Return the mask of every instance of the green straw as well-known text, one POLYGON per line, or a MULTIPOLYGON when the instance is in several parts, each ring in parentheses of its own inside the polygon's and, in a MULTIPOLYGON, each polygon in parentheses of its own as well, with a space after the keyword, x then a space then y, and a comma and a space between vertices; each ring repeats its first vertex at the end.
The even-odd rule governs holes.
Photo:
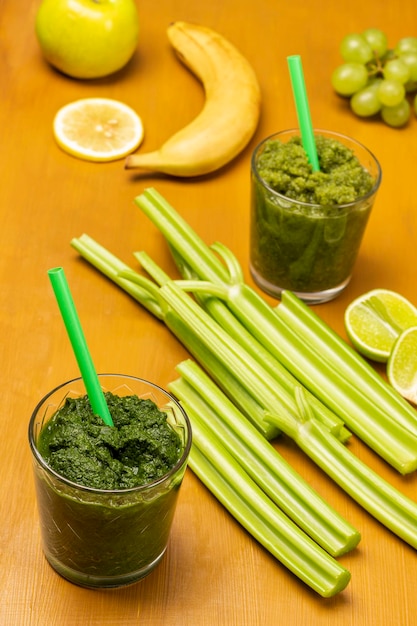
POLYGON ((314 172, 320 169, 317 153, 306 90, 301 59, 299 55, 293 55, 287 57, 288 64, 293 92, 298 120, 301 133, 302 144, 307 155, 314 172))
POLYGON ((63 268, 58 267, 48 270, 48 273, 67 332, 84 382, 93 412, 102 418, 105 424, 112 426, 114 425, 93 363, 90 354, 68 284, 65 275, 63 268))

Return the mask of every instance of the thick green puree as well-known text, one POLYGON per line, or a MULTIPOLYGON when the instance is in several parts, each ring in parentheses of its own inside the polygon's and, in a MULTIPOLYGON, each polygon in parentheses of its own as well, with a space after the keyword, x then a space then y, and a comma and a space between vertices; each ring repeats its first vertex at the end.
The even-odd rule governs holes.
POLYGON ((251 255, 251 271, 257 283, 273 295, 278 295, 282 289, 289 289, 297 293, 320 292, 334 288, 346 282, 350 277, 370 212, 377 186, 377 174, 367 166, 372 164, 372 156, 367 156, 366 164, 361 163, 352 149, 337 139, 319 134, 315 137, 320 167, 318 172, 312 170, 298 134, 286 141, 273 137, 265 141, 254 157, 252 168, 251 255))
POLYGON ((315 138, 320 167, 319 171, 313 172, 299 137, 293 137, 286 143, 276 140, 272 140, 266 144, 264 149, 257 162, 257 167, 259 175, 270 188, 286 197, 302 202, 330 207, 353 202, 359 198, 368 194, 374 186, 374 181, 370 174, 365 170, 351 150, 340 142, 319 135, 315 138))
POLYGON ((115 427, 106 426, 100 417, 94 415, 87 396, 76 398, 67 398, 64 404, 42 430, 38 442, 38 450, 49 466, 62 476, 78 484, 100 489, 124 489, 144 485, 166 474, 177 462, 182 452, 182 444, 178 435, 167 423, 166 416, 151 400, 142 399, 134 395, 121 398, 106 391, 105 396, 115 427))

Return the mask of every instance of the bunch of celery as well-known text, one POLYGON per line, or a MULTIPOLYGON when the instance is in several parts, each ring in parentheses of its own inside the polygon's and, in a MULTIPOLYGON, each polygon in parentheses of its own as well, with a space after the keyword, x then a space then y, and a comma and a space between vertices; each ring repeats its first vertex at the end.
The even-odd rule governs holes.
POLYGON ((288 466, 267 441, 282 431, 288 435, 349 494, 378 520, 411 545, 417 548, 417 505, 393 488, 354 456, 344 444, 350 434, 344 423, 403 473, 414 470, 417 463, 415 427, 416 415, 375 373, 292 294, 285 294, 281 304, 274 310, 243 282, 241 269, 231 253, 219 244, 210 249, 156 191, 148 190, 135 200, 166 237, 182 274, 188 280, 172 281, 144 252, 134 255, 154 281, 138 274, 86 235, 72 241, 72 245, 89 261, 165 323, 203 367, 231 401, 234 418, 227 438, 222 429, 231 410, 219 412, 220 400, 199 370, 194 385, 202 399, 198 405, 188 369, 181 366, 182 379, 171 386, 194 416, 197 436, 191 465, 213 492, 251 532, 259 525, 257 538, 265 545, 271 547, 265 528, 271 529, 271 521, 259 499, 259 511, 242 498, 245 492, 265 493, 269 504, 272 499, 292 521, 289 528, 276 519, 279 534, 289 532, 303 556, 300 570, 295 557, 274 548, 276 556, 322 595, 331 595, 340 589, 340 580, 333 570, 326 570, 334 584, 323 585, 319 571, 310 579, 308 549, 298 535, 293 535, 294 523, 332 554, 340 554, 358 542, 359 535, 321 500, 288 466), (217 434, 207 430, 214 413, 222 416, 217 434), (254 440, 268 446, 269 453, 251 447, 254 440), (273 459, 266 469, 258 460, 268 458, 273 449, 273 459), (254 465, 242 467, 242 459, 251 458, 254 465), (207 415, 207 423, 198 423, 198 415, 207 415), (268 479, 260 484, 255 482, 258 475, 268 479), (206 398, 202 390, 212 390, 206 398), (332 391, 321 393, 323 386, 332 391), (194 292, 194 299, 184 290, 194 292), (253 432, 262 433, 255 439, 253 432))

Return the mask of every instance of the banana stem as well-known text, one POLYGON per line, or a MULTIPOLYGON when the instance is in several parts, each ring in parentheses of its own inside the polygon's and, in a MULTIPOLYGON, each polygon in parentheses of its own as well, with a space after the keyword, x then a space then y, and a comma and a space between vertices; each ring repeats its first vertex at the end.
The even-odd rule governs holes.
POLYGON ((125 169, 135 169, 158 170, 162 164, 159 151, 156 151, 148 153, 129 155, 125 161, 125 169))

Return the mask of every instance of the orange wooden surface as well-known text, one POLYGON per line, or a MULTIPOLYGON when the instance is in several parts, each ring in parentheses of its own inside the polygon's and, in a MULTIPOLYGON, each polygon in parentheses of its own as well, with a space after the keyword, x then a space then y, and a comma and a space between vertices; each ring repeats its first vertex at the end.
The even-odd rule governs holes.
MULTIPOLYGON (((142 34, 136 55, 128 67, 115 76, 97 81, 77 82, 55 72, 43 61, 34 34, 34 19, 39 1, 0 0, 0 127, 1 131, 0 232, 0 331, 3 374, 1 386, 0 525, 0 623, 5 626, 215 626, 327 626, 412 626, 417 620, 417 554, 372 519, 287 441, 279 440, 276 445, 308 481, 363 533, 359 548, 339 560, 352 571, 352 579, 347 589, 333 599, 323 600, 300 583, 244 532, 189 470, 184 482, 168 552, 159 568, 136 586, 109 592, 83 590, 63 580, 47 564, 42 556, 26 426, 35 403, 55 385, 79 374, 47 277, 47 269, 60 264, 65 268, 97 369, 139 375, 165 386, 176 377, 175 365, 188 354, 172 335, 136 303, 80 259, 69 244, 72 237, 88 233, 128 263, 135 263, 131 252, 144 249, 171 273, 175 270, 160 234, 132 203, 147 185, 156 187, 209 243, 218 240, 229 246, 241 261, 248 283, 249 171, 251 149, 267 134, 297 125, 285 60, 288 54, 302 55, 314 125, 352 135, 370 148, 382 162, 383 180, 350 286, 337 300, 314 309, 343 336, 343 311, 352 298, 374 287, 392 288, 417 303, 415 288, 417 209, 415 186, 417 155, 417 117, 402 131, 355 118, 332 92, 329 75, 340 61, 338 46, 343 34, 375 26, 385 30, 392 45, 401 36, 416 35, 417 5, 413 0, 404 0, 401 4, 354 0, 324 0, 318 5, 301 0, 212 0, 208 2, 185 0, 138 0, 142 34), (154 149, 196 115, 204 102, 201 85, 174 57, 165 33, 169 22, 180 19, 199 22, 221 32, 243 52, 256 70, 263 94, 262 117, 254 140, 234 162, 214 175, 187 180, 125 172, 122 161, 106 164, 94 164, 72 158, 57 148, 52 135, 52 120, 59 107, 80 97, 99 96, 117 98, 134 107, 143 118, 146 134, 142 150, 154 149)), ((417 476, 401 477, 355 439, 351 449, 401 491, 417 499, 417 476)))

